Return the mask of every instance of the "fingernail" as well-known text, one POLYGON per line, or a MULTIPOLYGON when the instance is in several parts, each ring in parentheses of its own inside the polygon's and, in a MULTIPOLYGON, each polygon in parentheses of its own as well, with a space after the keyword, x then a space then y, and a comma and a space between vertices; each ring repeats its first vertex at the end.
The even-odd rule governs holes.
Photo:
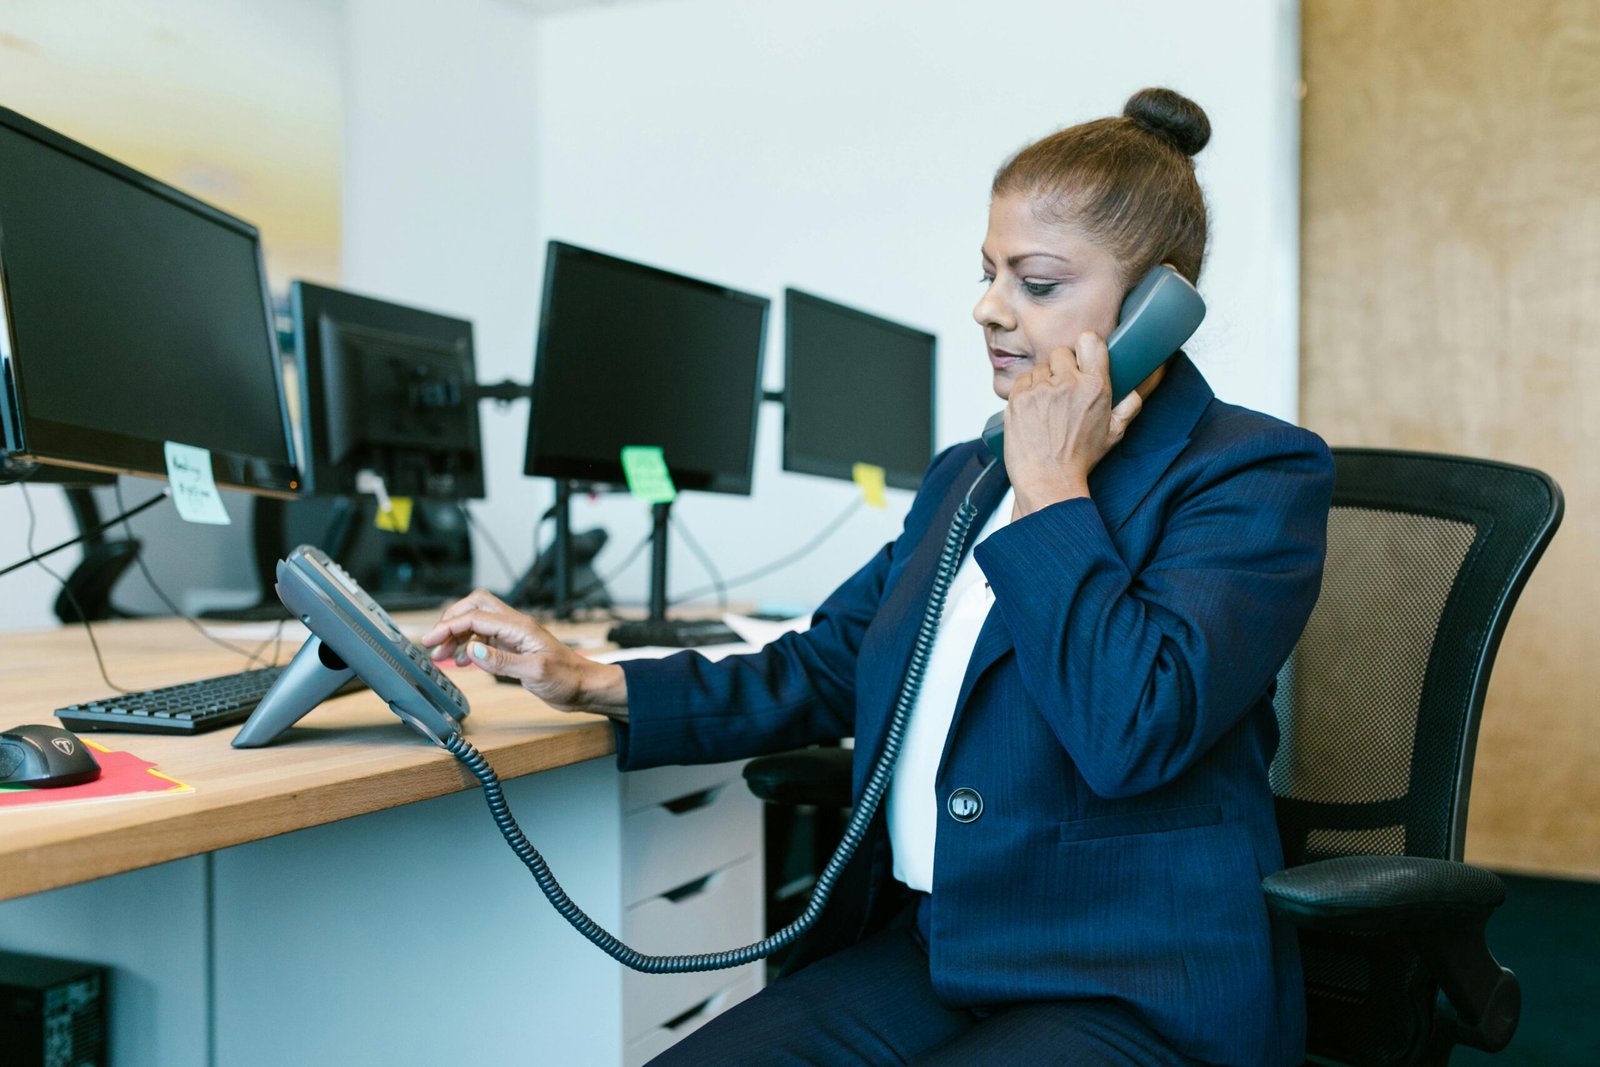
POLYGON ((481 661, 487 659, 488 650, 485 644, 475 641, 470 644, 470 652, 473 658, 481 661))

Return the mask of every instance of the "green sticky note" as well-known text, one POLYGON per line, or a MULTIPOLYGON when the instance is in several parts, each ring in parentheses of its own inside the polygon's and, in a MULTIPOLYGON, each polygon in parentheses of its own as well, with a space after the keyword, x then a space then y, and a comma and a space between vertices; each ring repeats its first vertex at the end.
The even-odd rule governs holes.
POLYGON ((658 446, 626 446, 621 449, 621 461, 629 491, 634 497, 649 503, 670 503, 675 499, 676 491, 666 464, 662 449, 658 446))

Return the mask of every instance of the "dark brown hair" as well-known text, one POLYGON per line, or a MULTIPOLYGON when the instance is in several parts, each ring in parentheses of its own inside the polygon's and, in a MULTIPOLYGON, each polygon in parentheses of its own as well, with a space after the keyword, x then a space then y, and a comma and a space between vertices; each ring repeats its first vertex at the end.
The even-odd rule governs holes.
POLYGON ((1190 157, 1202 149, 1210 138, 1210 124, 1203 110, 1191 100, 1170 89, 1149 88, 1130 96, 1120 117, 1099 119, 1063 129, 1023 148, 999 168, 992 185, 992 197, 1014 193, 1047 197, 1050 216, 1080 226, 1090 238, 1107 246, 1122 263, 1129 286, 1157 263, 1168 262, 1192 282, 1197 282, 1204 256, 1208 214, 1190 157))

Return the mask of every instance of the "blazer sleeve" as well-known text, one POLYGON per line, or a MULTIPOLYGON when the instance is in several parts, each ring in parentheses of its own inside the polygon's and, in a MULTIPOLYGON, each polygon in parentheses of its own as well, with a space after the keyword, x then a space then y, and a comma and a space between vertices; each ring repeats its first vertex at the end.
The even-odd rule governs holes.
POLYGON ((871 561, 839 587, 816 612, 812 626, 802 634, 786 634, 755 654, 730 656, 714 662, 690 650, 657 660, 631 660, 621 663, 627 682, 629 720, 617 725, 618 767, 626 771, 667 764, 721 762, 842 738, 853 731, 856 650, 878 604, 892 555, 892 546, 884 546, 871 561))
POLYGON ((934 459, 899 538, 882 549, 823 602, 806 633, 784 635, 755 654, 730 656, 713 663, 692 650, 657 660, 632 660, 621 663, 627 682, 629 718, 616 726, 619 769, 633 770, 666 764, 721 762, 838 739, 854 734, 856 664, 862 638, 878 609, 893 562, 913 544, 939 496, 933 487, 947 480, 940 467, 956 450, 950 448, 934 459))
POLYGON ((1219 454, 1171 511, 1150 561, 1135 575, 1120 556, 1091 499, 1062 501, 1000 529, 974 549, 1016 648, 1023 684, 1093 791, 1107 797, 1134 796, 1167 784, 1194 764, 1265 695, 1308 620, 1320 588, 1334 471, 1328 448, 1312 433, 1285 425, 1252 436, 1250 443, 1219 454))

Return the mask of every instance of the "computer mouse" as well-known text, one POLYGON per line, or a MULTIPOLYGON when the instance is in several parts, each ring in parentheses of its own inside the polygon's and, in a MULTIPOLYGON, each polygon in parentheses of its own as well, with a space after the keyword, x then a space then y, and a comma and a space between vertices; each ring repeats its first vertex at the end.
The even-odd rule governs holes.
POLYGON ((36 787, 55 787, 79 784, 99 778, 101 770, 91 751, 70 731, 51 725, 21 725, 0 731, 0 785, 26 785, 36 787))

